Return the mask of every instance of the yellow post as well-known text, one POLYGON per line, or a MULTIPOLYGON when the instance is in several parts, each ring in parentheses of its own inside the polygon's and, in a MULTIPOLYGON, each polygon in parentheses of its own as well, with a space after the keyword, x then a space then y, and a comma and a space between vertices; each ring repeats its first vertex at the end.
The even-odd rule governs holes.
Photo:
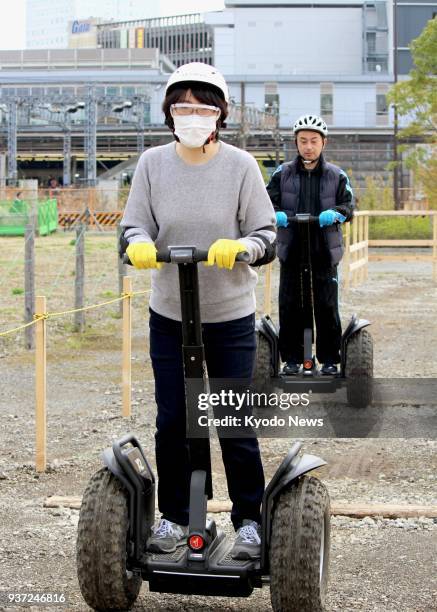
POLYGON ((350 223, 345 223, 345 249, 343 261, 344 290, 345 292, 349 291, 350 285, 350 223))
MULTIPOLYGON (((358 238, 358 228, 359 218, 358 216, 353 219, 352 225, 352 237, 351 244, 356 245, 358 238)), ((352 286, 355 286, 357 283, 357 272, 355 268, 352 272, 352 286)), ((358 252, 354 249, 351 259, 354 264, 358 259, 358 252)))
POLYGON ((265 276, 264 297, 264 314, 271 315, 271 281, 272 263, 267 265, 265 272, 265 276))
MULTIPOLYGON (((35 325, 35 381, 36 401, 35 424, 36 439, 35 458, 36 472, 44 472, 46 468, 46 322, 44 318, 40 318, 35 325)), ((35 315, 46 315, 46 298, 43 296, 36 296, 35 303, 35 315)))
POLYGON ((122 364, 122 416, 127 417, 131 416, 131 303, 132 299, 130 295, 132 292, 132 281, 131 277, 125 276, 123 279, 123 294, 127 295, 123 301, 123 321, 122 364))
POLYGON ((364 239, 366 242, 366 246, 365 253, 366 263, 364 273, 364 278, 366 281, 369 277, 369 213, 366 212, 366 216, 364 218, 364 239))
MULTIPOLYGON (((361 245, 359 252, 359 258, 362 263, 365 259, 364 231, 365 219, 364 215, 360 216, 359 233, 359 241, 361 245)), ((363 264, 359 269, 359 278, 360 282, 364 282, 365 278, 365 267, 363 264)))
POLYGON ((433 279, 434 283, 437 283, 437 213, 435 212, 434 211, 433 218, 433 279))

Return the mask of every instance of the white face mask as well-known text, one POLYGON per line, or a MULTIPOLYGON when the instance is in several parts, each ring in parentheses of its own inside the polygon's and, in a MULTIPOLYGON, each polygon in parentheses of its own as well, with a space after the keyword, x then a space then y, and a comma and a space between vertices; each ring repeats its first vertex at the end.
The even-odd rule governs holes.
POLYGON ((205 143, 210 135, 216 130, 217 116, 199 116, 197 113, 192 115, 184 116, 173 115, 173 119, 175 128, 175 133, 181 143, 188 148, 195 148, 202 147, 205 143))

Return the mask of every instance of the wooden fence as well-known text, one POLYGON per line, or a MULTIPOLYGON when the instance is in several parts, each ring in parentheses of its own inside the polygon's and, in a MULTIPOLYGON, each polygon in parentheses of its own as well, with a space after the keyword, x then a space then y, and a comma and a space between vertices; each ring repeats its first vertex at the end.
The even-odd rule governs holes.
MULTIPOLYGON (((355 286, 367 279, 369 258, 411 259, 433 261, 433 280, 437 283, 437 211, 359 211, 352 222, 344 227, 345 237, 345 253, 343 264, 344 289, 348 290, 351 286, 355 286), (427 216, 431 218, 433 231, 432 239, 424 240, 369 240, 369 216, 427 216), (397 247, 401 246, 424 247, 432 247, 432 255, 395 255, 369 256, 369 246, 397 247)), ((47 392, 46 373, 46 331, 47 319, 73 312, 82 315, 85 310, 97 308, 116 301, 122 301, 122 371, 121 375, 122 395, 122 415, 128 417, 131 413, 131 319, 132 297, 145 291, 133 293, 130 277, 125 276, 119 271, 122 291, 120 296, 103 303, 90 306, 83 306, 83 293, 79 282, 76 293, 76 301, 74 310, 57 313, 47 312, 46 297, 36 297, 33 319, 21 327, 35 329, 35 376, 36 394, 35 413, 36 449, 35 458, 37 471, 44 471, 46 467, 46 396, 47 392)), ((271 294, 272 264, 265 270, 264 299, 264 312, 271 314, 271 294)), ((84 267, 80 256, 83 245, 83 230, 78 229, 77 243, 78 248, 76 260, 80 259, 80 267, 84 267)), ((81 329, 84 319, 76 320, 77 327, 81 329)))
MULTIPOLYGON (((343 231, 344 235, 345 251, 341 266, 341 274, 343 281, 343 291, 347 292, 351 287, 355 287, 368 279, 368 264, 370 260, 416 260, 432 262, 432 274, 433 282, 437 284, 437 211, 429 210, 405 210, 401 211, 383 210, 373 211, 356 211, 352 223, 345 224, 343 231), (432 239, 397 239, 369 240, 369 218, 382 216, 414 217, 425 216, 432 218, 432 239), (432 254, 369 254, 369 247, 432 247, 432 254)), ((271 314, 271 287, 272 267, 275 263, 267 266, 264 281, 264 306, 263 311, 267 314, 271 314)))
MULTIPOLYGON (((46 296, 37 296, 36 300, 34 320, 35 334, 35 466, 37 472, 45 472, 47 464, 47 373, 46 367, 47 359, 47 348, 46 344, 47 332, 47 319, 60 313, 51 314, 47 312, 46 296)), ((123 277, 123 292, 119 299, 123 301, 122 330, 122 370, 121 375, 122 397, 122 417, 131 417, 131 341, 132 299, 133 295, 131 277, 123 277)))
POLYGON ((368 251, 369 243, 369 220, 368 211, 359 211, 356 212, 352 223, 345 224, 344 231, 344 235, 345 251, 342 266, 343 286, 345 291, 349 290, 351 286, 355 286, 368 279, 368 267, 369 255, 368 251))
POLYGON ((345 231, 345 253, 343 264, 344 287, 347 291, 351 286, 355 286, 367 279, 368 275, 368 260, 406 261, 411 260, 432 262, 432 281, 437 284, 437 211, 431 210, 405 210, 399 211, 387 210, 357 211, 352 224, 346 224, 345 231), (369 240, 369 217, 425 217, 429 217, 432 222, 432 239, 387 239, 369 240), (369 255, 369 247, 433 247, 430 254, 415 253, 381 254, 375 254, 369 255))

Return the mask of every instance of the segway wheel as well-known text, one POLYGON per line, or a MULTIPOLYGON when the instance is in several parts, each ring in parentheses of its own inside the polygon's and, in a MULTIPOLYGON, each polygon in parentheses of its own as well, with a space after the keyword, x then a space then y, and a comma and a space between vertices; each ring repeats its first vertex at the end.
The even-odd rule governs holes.
POLYGON ((93 475, 84 493, 79 517, 77 541, 77 571, 80 588, 84 599, 91 608, 98 611, 129 610, 139 594, 142 578, 127 570, 127 533, 129 525, 127 496, 122 486, 115 476, 104 467, 93 475))
POLYGON ((363 408, 372 404, 373 398, 373 340, 371 335, 367 329, 361 329, 348 340, 346 347, 346 355, 345 374, 347 382, 347 396, 348 404, 356 408, 363 408))
POLYGON ((255 363, 255 367, 252 382, 254 389, 258 392, 262 392, 268 389, 271 377, 273 376, 273 370, 271 352, 270 346, 266 338, 259 332, 256 334, 257 338, 257 343, 255 363))
POLYGON ((282 492, 276 503, 273 516, 270 551, 270 579, 271 601, 274 612, 323 612, 328 579, 330 536, 330 504, 327 489, 316 477, 302 476, 298 482, 282 492))

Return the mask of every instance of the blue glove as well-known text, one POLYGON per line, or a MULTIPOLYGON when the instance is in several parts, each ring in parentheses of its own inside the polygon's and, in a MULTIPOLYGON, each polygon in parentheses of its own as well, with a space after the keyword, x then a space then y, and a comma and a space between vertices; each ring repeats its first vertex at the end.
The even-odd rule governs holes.
POLYGON ((285 212, 279 211, 281 212, 276 212, 276 221, 277 227, 287 227, 288 225, 288 221, 287 216, 285 212))
POLYGON ((332 225, 336 222, 343 223, 346 219, 346 217, 342 215, 338 212, 334 210, 330 209, 322 212, 319 216, 319 223, 320 227, 328 226, 332 225))

